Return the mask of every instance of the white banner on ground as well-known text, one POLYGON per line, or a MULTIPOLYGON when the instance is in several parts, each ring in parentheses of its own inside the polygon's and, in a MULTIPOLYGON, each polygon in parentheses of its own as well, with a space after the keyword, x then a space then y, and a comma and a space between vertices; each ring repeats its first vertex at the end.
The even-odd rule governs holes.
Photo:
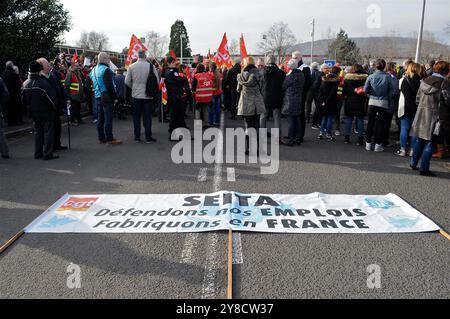
POLYGON ((173 233, 202 232, 224 230, 277 233, 362 233, 366 234, 377 233, 405 233, 438 231, 440 228, 431 220, 412 207, 398 196, 390 194, 384 196, 346 195, 329 195, 318 193, 306 195, 267 195, 257 194, 249 195, 226 191, 213 194, 163 195, 67 195, 63 197, 24 230, 28 233, 173 233))

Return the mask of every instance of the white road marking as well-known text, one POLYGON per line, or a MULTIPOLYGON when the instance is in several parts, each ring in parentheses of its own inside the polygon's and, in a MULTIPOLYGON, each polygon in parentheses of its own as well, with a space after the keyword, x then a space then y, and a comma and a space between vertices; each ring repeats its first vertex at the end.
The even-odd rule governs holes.
MULTIPOLYGON (((217 258, 218 234, 216 232, 208 234, 208 243, 204 278, 202 290, 202 299, 217 299, 217 290, 216 283, 218 264, 217 265, 217 258)), ((218 142, 216 150, 216 160, 214 178, 213 191, 218 192, 221 190, 223 161, 224 137, 223 133, 224 131, 224 113, 222 113, 221 120, 220 133, 218 138, 218 142)))
POLYGON ((235 168, 227 168, 227 178, 228 182, 236 182, 236 177, 235 168))
POLYGON ((0 200, 0 208, 7 209, 20 209, 35 210, 44 211, 48 209, 48 207, 44 206, 28 204, 24 203, 14 202, 8 201, 4 201, 0 200))
POLYGON ((232 257, 233 261, 233 265, 238 265, 243 264, 243 256, 242 249, 241 234, 239 233, 233 233, 233 252, 232 257))
POLYGON ((198 182, 206 182, 207 180, 207 173, 208 169, 206 168, 201 168, 199 172, 198 178, 198 182))
POLYGON ((217 289, 216 282, 218 266, 217 255, 218 237, 217 233, 211 233, 208 237, 207 249, 206 256, 206 261, 204 277, 202 289, 202 299, 217 299, 217 289))
POLYGON ((199 234, 197 233, 191 233, 186 235, 184 246, 182 253, 181 263, 184 264, 191 264, 192 266, 193 262, 194 258, 193 259, 194 250, 196 246, 198 240, 199 234))

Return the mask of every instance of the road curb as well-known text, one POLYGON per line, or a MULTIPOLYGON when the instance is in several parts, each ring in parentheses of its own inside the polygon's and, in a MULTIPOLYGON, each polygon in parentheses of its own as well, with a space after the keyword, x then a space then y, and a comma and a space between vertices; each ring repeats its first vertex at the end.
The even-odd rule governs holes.
MULTIPOLYGON (((12 131, 6 132, 5 131, 5 136, 8 140, 9 139, 20 137, 28 134, 32 134, 33 132, 33 127, 31 122, 29 126, 20 128, 12 131)), ((67 118, 65 117, 61 117, 61 122, 63 126, 68 123, 67 122, 67 118)), ((82 118, 84 119, 90 116, 90 112, 86 112, 82 113, 82 118)))

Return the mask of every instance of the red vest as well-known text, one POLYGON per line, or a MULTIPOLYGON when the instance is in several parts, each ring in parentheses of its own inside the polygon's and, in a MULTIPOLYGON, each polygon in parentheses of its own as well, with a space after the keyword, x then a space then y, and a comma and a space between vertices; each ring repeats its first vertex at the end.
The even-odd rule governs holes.
POLYGON ((199 73, 195 75, 195 79, 197 80, 197 85, 195 95, 195 101, 198 103, 211 103, 212 101, 214 85, 213 84, 213 78, 210 73, 204 72, 203 73, 199 73))
POLYGON ((72 75, 70 87, 70 94, 72 95, 76 95, 79 93, 80 87, 80 83, 79 85, 78 79, 75 74, 76 73, 72 73, 72 75))

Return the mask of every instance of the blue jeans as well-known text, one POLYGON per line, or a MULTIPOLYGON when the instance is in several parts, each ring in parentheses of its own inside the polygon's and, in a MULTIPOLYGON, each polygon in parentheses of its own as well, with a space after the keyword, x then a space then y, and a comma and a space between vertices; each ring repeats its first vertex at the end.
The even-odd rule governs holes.
POLYGON ((291 115, 287 116, 288 124, 288 136, 290 141, 294 141, 296 138, 300 138, 300 116, 289 116, 291 115))
POLYGON ((221 97, 220 95, 217 95, 213 96, 212 104, 210 105, 209 112, 209 125, 220 124, 221 110, 221 97))
POLYGON ((321 129, 320 131, 325 134, 331 134, 332 132, 333 124, 333 120, 334 116, 330 116, 328 115, 323 117, 321 125, 321 129))
POLYGON ((145 130, 145 137, 148 142, 152 137, 152 123, 153 105, 153 101, 148 99, 133 99, 133 112, 134 132, 135 140, 140 140, 141 136, 141 116, 142 120, 145 130))
POLYGON ((400 119, 401 124, 400 143, 400 147, 402 150, 406 150, 408 140, 411 126, 411 121, 409 117, 405 116, 400 119))
POLYGON ((427 141, 413 136, 413 156, 411 162, 411 166, 416 167, 421 159, 420 172, 428 172, 430 169, 430 163, 432 156, 435 151, 435 146, 433 141, 427 141))
POLYGON ((94 97, 92 97, 92 106, 93 120, 97 120, 98 122, 98 103, 96 98, 94 97))
POLYGON ((114 139, 112 131, 113 127, 112 123, 113 117, 113 113, 114 103, 101 102, 100 100, 97 100, 98 110, 98 121, 97 125, 98 135, 100 141, 113 141, 114 139))
MULTIPOLYGON (((348 115, 345 120, 345 136, 351 136, 352 134, 352 129, 354 117, 349 117, 348 115)), ((363 137, 364 135, 364 118, 362 117, 356 117, 356 126, 358 133, 358 137, 363 137)))

